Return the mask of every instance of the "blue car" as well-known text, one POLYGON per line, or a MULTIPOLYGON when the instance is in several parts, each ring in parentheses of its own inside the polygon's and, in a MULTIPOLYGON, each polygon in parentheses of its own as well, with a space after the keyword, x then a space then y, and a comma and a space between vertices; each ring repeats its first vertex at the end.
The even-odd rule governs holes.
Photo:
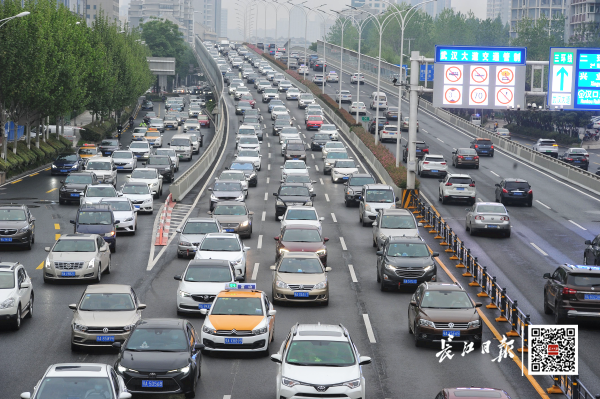
POLYGON ((81 206, 77 212, 76 218, 69 222, 74 225, 74 233, 89 234, 99 234, 109 245, 111 252, 116 252, 116 232, 117 226, 120 220, 115 220, 113 212, 109 204, 88 204, 81 206))
POLYGON ((76 154, 60 154, 53 163, 51 167, 51 175, 68 175, 70 172, 82 170, 83 160, 80 155, 75 153, 76 154))

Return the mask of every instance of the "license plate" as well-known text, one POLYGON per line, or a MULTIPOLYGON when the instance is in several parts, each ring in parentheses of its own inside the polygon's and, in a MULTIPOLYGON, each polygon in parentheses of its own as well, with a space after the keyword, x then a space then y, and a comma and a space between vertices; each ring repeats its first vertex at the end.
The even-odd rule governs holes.
POLYGON ((481 150, 482 153, 486 153, 489 151, 485 150, 481 150))
POLYGON ((124 169, 124 166, 117 166, 117 169, 124 169))
POLYGON ((243 344, 243 339, 241 338, 224 338, 225 344, 243 344))
POLYGON ((137 158, 141 157, 143 155, 139 154, 135 154, 137 158))
POLYGON ((417 149, 416 152, 421 152, 421 150, 417 149))
POLYGON ((574 163, 581 163, 581 161, 574 161, 574 163))
POLYGON ((455 337, 460 337, 460 331, 444 330, 443 331, 443 336, 446 337, 452 336, 455 337))
POLYGON ((61 173, 66 173, 69 171, 67 170, 60 170, 61 173))
POLYGON ((142 387, 145 388, 162 388, 163 386, 163 381, 161 380, 142 380, 142 387))
POLYGON ((294 297, 308 297, 309 295, 309 293, 307 292, 294 292, 294 297))
POLYGON ((97 336, 96 338, 96 342, 114 342, 115 339, 114 336, 97 336))
POLYGON ((73 271, 63 271, 62 273, 61 271, 61 276, 66 277, 72 277, 76 276, 76 273, 73 271))
POLYGON ((433 170, 430 172, 436 173, 439 171, 437 170, 433 170))
POLYGON ((71 193, 70 196, 73 197, 78 197, 81 195, 78 193, 71 193))
POLYGON ((464 191, 466 189, 463 187, 457 187, 456 190, 460 191, 464 191))
POLYGON ((465 157, 465 160, 472 160, 472 158, 470 157, 465 157))
POLYGON ((584 294, 584 299, 587 300, 600 300, 600 295, 588 294, 584 294))
POLYGON ((200 309, 209 309, 211 308, 211 304, 199 304, 198 307, 200 309))
POLYGON ((12 242, 12 238, 0 238, 0 242, 12 242))
POLYGON ((499 227, 496 225, 487 225, 485 226, 489 229, 495 229, 499 227))
POLYGON ((348 178, 350 177, 344 177, 341 179, 346 180, 350 179, 348 178))
POLYGON ((225 229, 225 232, 232 233, 236 230, 233 229, 225 229))
POLYGON ((134 205, 135 209, 140 209, 141 206, 139 205, 134 205))
POLYGON ((105 154, 109 155, 112 154, 112 151, 105 151, 105 154))
POLYGON ((524 194, 520 192, 519 192, 513 192, 513 195, 518 195, 519 196, 524 194))
POLYGON ((417 280, 415 279, 404 279, 403 282, 403 284, 417 284, 417 280))
POLYGON ((551 153, 553 151, 551 150, 546 150, 545 152, 551 153))

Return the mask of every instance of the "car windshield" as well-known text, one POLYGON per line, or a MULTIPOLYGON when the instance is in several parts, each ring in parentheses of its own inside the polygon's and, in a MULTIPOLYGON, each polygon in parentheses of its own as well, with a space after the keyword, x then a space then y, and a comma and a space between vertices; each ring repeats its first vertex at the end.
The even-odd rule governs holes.
POLYGON ((114 158, 123 159, 131 159, 133 156, 133 154, 129 152, 115 152, 112 157, 114 158))
POLYGON ((487 139, 479 139, 481 140, 476 140, 474 144, 481 145, 492 145, 492 144, 491 140, 487 139))
POLYGON ((213 191, 242 191, 241 183, 237 182, 216 182, 214 186, 213 191))
POLYGON ((79 154, 86 155, 96 155, 97 153, 97 149, 95 148, 80 148, 78 152, 79 154))
POLYGON ((15 280, 14 276, 12 272, 0 272, 0 289, 11 289, 15 287, 15 280))
POLYGON ((530 188, 529 184, 526 182, 506 182, 505 184, 505 188, 510 191, 517 190, 529 190, 530 188))
POLYGON ((279 193, 280 196, 309 196, 309 191, 307 187, 301 186, 303 187, 289 186, 284 186, 280 188, 279 193))
POLYGON ((96 161, 89 161, 86 166, 86 170, 112 170, 110 162, 96 161))
POLYGON ((343 160, 341 161, 336 161, 335 166, 337 168, 356 168, 354 161, 348 160, 343 160))
POLYGON ((156 149, 155 152, 158 155, 162 155, 166 156, 175 157, 176 155, 176 154, 175 150, 169 149, 156 149))
POLYGON ((200 247, 200 251, 241 251, 239 242, 236 238, 224 237, 208 237, 203 240, 200 247))
POLYGON ((282 241, 291 242, 321 242, 323 241, 320 234, 319 234, 318 230, 312 229, 288 229, 283 233, 282 241))
POLYGON ((391 190, 379 190, 371 189, 366 191, 366 202, 390 203, 394 202, 394 192, 391 190))
POLYGON ((188 347, 188 341, 183 329, 177 328, 138 328, 134 329, 127 341, 126 350, 137 351, 150 351, 173 352, 180 352, 187 351, 188 347))
POLYGON ((135 149, 149 149, 149 145, 148 143, 140 142, 134 142, 130 144, 130 148, 135 149))
POLYGON ((313 140, 329 140, 329 134, 315 134, 313 138, 313 140))
POLYGON ((119 143, 118 140, 114 139, 111 139, 107 140, 103 140, 100 145, 103 146, 118 146, 119 143))
POLYGON ((252 316, 258 316, 263 315, 263 311, 262 307, 261 298, 249 297, 217 297, 212 307, 211 315, 229 315, 252 316))
POLYGON ((381 228, 396 229, 416 229, 416 228, 413 216, 403 215, 384 215, 381 221, 381 228))
POLYGON ((539 144, 539 145, 544 146, 553 146, 557 143, 553 140, 541 140, 539 144))
POLYGON ((117 197, 117 195, 116 191, 112 186, 110 187, 106 187, 88 186, 85 197, 117 197))
POLYGON ((25 211, 21 209, 0 209, 0 221, 24 221, 27 219, 26 216, 25 211))
POLYGON ((458 154, 463 155, 473 155, 473 156, 477 155, 477 152, 473 149, 459 149, 458 152, 458 154))
POLYGON ((500 133, 509 133, 509 130, 505 128, 499 128, 495 130, 497 131, 495 132, 500 133))
POLYGON ((131 206, 130 202, 126 200, 127 201, 101 201, 102 204, 108 204, 113 211, 131 211, 131 206))
POLYGON ((239 141, 240 144, 259 144, 258 138, 256 137, 241 137, 239 141))
POLYGON ((113 223, 112 216, 112 212, 96 211, 80 211, 78 214, 78 224, 85 225, 110 225, 113 223))
POLYGON ((287 354, 286 361, 287 363, 300 366, 343 367, 351 366, 355 364, 355 357, 352 349, 349 343, 344 341, 310 340, 294 340, 291 344, 287 354))
POLYGON ((57 241, 52 251, 55 252, 96 252, 95 239, 66 239, 57 241))
POLYGON ((132 296, 126 293, 86 293, 83 298, 79 306, 79 310, 88 311, 131 311, 136 309, 132 296))
POLYGON ((230 267, 214 266, 197 266, 191 265, 187 270, 184 280, 191 282, 228 282, 232 281, 232 273, 230 267))
POLYGON ((389 125, 384 128, 385 131, 390 131, 394 132, 397 131, 397 126, 393 126, 389 125))
POLYGON ((292 151, 304 151, 305 149, 304 144, 294 143, 292 144, 288 144, 287 146, 287 150, 292 151))
POLYGON ((596 287, 600 286, 600 274, 595 274, 587 273, 589 274, 579 273, 568 274, 568 284, 577 286, 588 287, 596 287))
POLYGON ((57 157, 56 161, 77 162, 78 158, 76 154, 65 154, 57 157))
POLYGON ((369 184, 374 184, 376 180, 372 177, 352 177, 349 181, 348 185, 353 186, 363 186, 369 184))
POLYGON ((148 186, 144 184, 127 184, 123 186, 122 191, 123 194, 138 194, 136 195, 150 194, 150 191, 148 186))
POLYGON ((300 97, 301 100, 312 100, 314 99, 312 95, 310 94, 301 94, 300 97))
POLYGON ((470 185, 472 181, 471 178, 467 177, 449 177, 451 178, 447 181, 450 183, 455 184, 465 184, 470 185))
POLYGON ((80 184, 91 184, 92 182, 92 176, 90 175, 84 174, 86 175, 70 175, 66 178, 65 183, 80 184))
POLYGON ((181 138, 174 138, 173 140, 172 138, 171 145, 174 146, 185 146, 189 147, 191 144, 189 139, 181 138))
POLYGON ((139 170, 135 169, 132 173, 131 177, 135 179, 156 179, 157 177, 156 172, 153 170, 139 170))
POLYGON ((232 180, 241 181, 245 180, 245 176, 244 173, 226 172, 222 172, 219 179, 222 180, 232 180))
POLYGON ((322 125, 320 131, 333 131, 337 130, 335 126, 333 125, 322 125))
POLYGON ((239 216, 248 214, 244 205, 217 205, 213 211, 213 215, 220 215, 239 216))
POLYGON ((240 150, 238 154, 238 157, 245 157, 258 158, 259 154, 259 152, 254 150, 240 150))
POLYGON ((233 162, 230 168, 232 170, 244 170, 249 171, 254 169, 254 165, 251 163, 247 163, 239 162, 241 163, 233 162))
POLYGON ((241 128, 238 132, 239 135, 255 135, 255 129, 253 128, 241 128))
POLYGON ((319 259, 313 258, 291 258, 287 257, 283 258, 279 266, 278 272, 283 273, 292 273, 315 274, 320 274, 324 272, 319 259))
POLYGON ((289 209, 286 216, 285 220, 311 220, 315 221, 318 220, 317 215, 315 211, 311 209, 303 210, 305 209, 289 209))
POLYGON ((258 117, 254 116, 250 116, 252 117, 245 117, 243 123, 249 123, 247 124, 255 123, 259 123, 259 121, 258 117))
POLYGON ((306 169, 306 166, 304 162, 286 162, 284 166, 284 169, 306 169))
POLYGON ((309 116, 308 119, 310 121, 320 121, 323 119, 319 116, 309 116))
POLYGON ((306 175, 288 175, 285 181, 289 183, 311 183, 310 177, 306 175))
MULTIPOLYGON (((38 390, 35 395, 36 399, 74 398, 104 398, 111 399, 115 397, 108 376, 104 377, 81 377, 46 377, 41 382, 38 390)), ((77 371, 74 367, 73 371, 77 371)))
POLYGON ((187 222, 183 230, 183 234, 205 234, 219 232, 218 224, 214 222, 187 222))
POLYGON ((329 153, 328 151, 327 158, 330 159, 345 159, 349 158, 348 154, 344 151, 330 151, 329 153))
POLYGON ((157 156, 155 157, 150 157, 147 162, 147 165, 169 165, 170 163, 170 158, 168 157, 161 156, 157 156))
POLYGON ((430 253, 426 244, 424 243, 391 243, 388 248, 387 255, 393 257, 428 257, 430 253))
POLYGON ((479 213, 489 213, 506 214, 506 210, 503 205, 497 205, 487 204, 485 205, 477 205, 476 212, 479 213))
POLYGON ((472 308, 473 305, 467 293, 460 291, 449 291, 444 290, 440 291, 434 290, 427 290, 424 294, 421 304, 421 308, 459 309, 472 308))

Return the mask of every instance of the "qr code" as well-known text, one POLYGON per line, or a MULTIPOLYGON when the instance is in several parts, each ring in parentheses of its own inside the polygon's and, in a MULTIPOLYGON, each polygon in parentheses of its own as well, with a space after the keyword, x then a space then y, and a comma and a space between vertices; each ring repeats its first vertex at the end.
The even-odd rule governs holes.
POLYGON ((572 325, 558 326, 556 325, 528 325, 528 335, 529 339, 528 354, 529 374, 534 375, 574 375, 578 374, 578 348, 577 344, 578 330, 578 325, 572 325))

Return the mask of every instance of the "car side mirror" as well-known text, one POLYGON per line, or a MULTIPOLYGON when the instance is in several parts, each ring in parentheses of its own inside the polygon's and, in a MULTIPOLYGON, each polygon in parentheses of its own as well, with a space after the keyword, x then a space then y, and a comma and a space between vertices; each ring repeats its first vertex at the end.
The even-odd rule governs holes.
POLYGON ((139 304, 137 307, 138 310, 142 310, 146 309, 147 305, 145 304, 139 304))
POLYGON ((310 196, 312 198, 316 197, 316 194, 315 193, 311 193, 310 196))
MULTIPOLYGON (((282 363, 282 360, 281 355, 277 354, 274 354, 270 356, 271 361, 275 362, 276 363, 282 363)), ((30 396, 26 397, 29 398, 29 397, 30 396)))
POLYGON ((68 305, 69 309, 74 310, 78 309, 77 308, 77 304, 70 304, 68 305))
POLYGON ((270 268, 270 270, 276 271, 276 265, 271 265, 270 268))
POLYGON ((544 273, 543 276, 544 279, 550 279, 551 277, 551 273, 544 273))
POLYGON ((377 222, 376 221, 372 223, 372 226, 377 226, 377 222))
POLYGON ((65 183, 65 180, 60 180, 60 183, 63 184, 65 183))
POLYGON ((398 202, 400 200, 398 196, 395 197, 395 202, 398 202))
POLYGON ((280 221, 283 220, 283 216, 279 216, 278 218, 280 221))
POLYGON ((417 304, 415 300, 412 300, 408 303, 412 306, 417 306, 417 304))
MULTIPOLYGON (((273 193, 273 196, 277 197, 279 195, 277 193, 273 193)), ((283 181, 282 180, 282 182, 283 182, 283 181)))
POLYGON ((43 249, 47 252, 50 252, 51 248, 52 247, 46 247, 43 249))
POLYGON ((169 146, 172 144, 170 142, 166 144, 169 146))
POLYGON ((275 238, 274 236, 274 240, 278 241, 280 238, 280 236, 276 236, 275 238))
POLYGON ((174 278, 175 280, 180 281, 182 280, 182 276, 180 275, 175 275, 174 278))
POLYGON ((587 240, 583 243, 586 245, 592 245, 592 244, 591 240, 587 240))
POLYGON ((209 314, 208 313, 208 309, 200 309, 200 314, 205 315, 209 314))
MULTIPOLYGON (((30 399, 31 397, 31 393, 29 392, 24 392, 20 394, 20 398, 25 399, 30 399)), ((281 362, 280 360, 279 362, 281 362)))
POLYGON ((176 229, 177 234, 178 233, 181 233, 183 231, 181 230, 183 229, 180 228, 176 229))
POLYGON ((268 311, 268 316, 272 316, 276 315, 277 311, 273 309, 268 311))
POLYGON ((114 223, 115 225, 121 223, 121 221, 119 220, 115 220, 114 223))
POLYGON ((132 394, 128 392, 122 392, 120 393, 119 394, 118 399, 130 399, 132 398, 132 394))
POLYGON ((475 302, 475 307, 477 308, 478 307, 482 307, 482 303, 480 302, 475 302))
POLYGON ((112 168, 113 171, 116 171, 117 169, 116 165, 115 167, 114 165, 112 168))
POLYGON ((213 214, 212 211, 207 211, 207 214, 212 215, 213 214))
POLYGON ((360 366, 370 364, 372 361, 373 360, 369 357, 365 356, 361 356, 360 359, 359 364, 360 366))
POLYGON ((246 246, 244 246, 243 249, 245 251, 247 251, 251 249, 250 247, 246 246))
POLYGON ((441 179, 439 180, 437 181, 439 182, 443 182, 443 180, 441 179))
POLYGON ((325 270, 325 272, 329 272, 333 269, 330 267, 326 267, 325 270))
POLYGON ((251 211, 249 213, 250 216, 254 215, 254 213, 255 212, 251 211))
POLYGON ((205 345, 200 343, 196 343, 194 346, 194 349, 195 351, 199 351, 205 348, 205 345))
POLYGON ((112 345, 112 347, 117 349, 121 349, 122 343, 120 342, 113 342, 112 345))
POLYGON ((320 217, 319 220, 319 221, 323 221, 326 219, 324 217, 320 217))

